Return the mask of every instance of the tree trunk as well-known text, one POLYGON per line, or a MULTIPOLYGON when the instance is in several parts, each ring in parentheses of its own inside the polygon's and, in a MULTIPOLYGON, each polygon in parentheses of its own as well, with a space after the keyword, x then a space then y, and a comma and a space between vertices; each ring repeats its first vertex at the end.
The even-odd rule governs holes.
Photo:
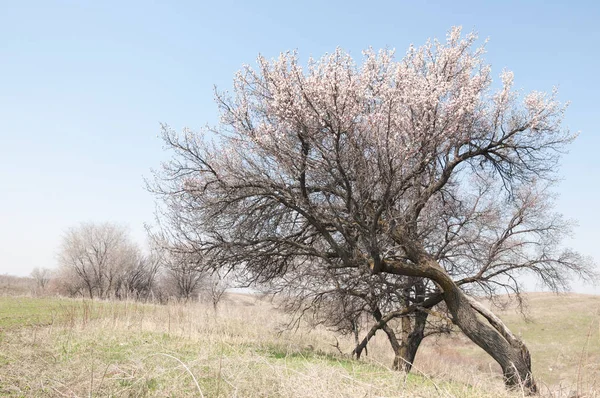
MULTIPOLYGON (((422 324, 420 320, 418 325, 424 329, 426 319, 429 313, 419 310, 419 308, 424 308, 428 309, 432 308, 443 300, 441 293, 430 297, 419 305, 412 305, 400 310, 389 313, 384 316, 374 324, 367 334, 359 344, 358 343, 352 352, 352 355, 356 355, 357 359, 361 357, 362 350, 366 350, 367 345, 370 340, 375 334, 377 330, 382 329, 384 325, 392 319, 405 317, 414 312, 422 313, 422 324)), ((409 334, 409 340, 414 340, 407 345, 410 347, 409 351, 413 354, 408 354, 407 358, 414 358, 421 342, 424 337, 423 331, 420 333, 416 333, 412 338, 409 334)))
MULTIPOLYGON (((408 329, 403 326, 403 330, 406 332, 400 354, 403 363, 401 370, 407 373, 411 371, 418 349, 424 337, 424 332, 428 315, 428 313, 423 311, 416 311, 414 325, 412 328, 410 322, 410 318, 405 318, 408 323, 408 329)), ((406 320, 403 317, 403 322, 406 320)))
MULTIPOLYGON (((393 370, 399 370, 403 368, 404 359, 402 356, 402 349, 405 344, 405 342, 400 343, 397 338, 395 333, 393 329, 386 323, 381 324, 381 328, 386 334, 394 352, 394 360, 392 366, 393 370)), ((376 308, 373 315, 379 325, 383 317, 379 309, 380 308, 376 308)), ((403 324, 406 317, 402 318, 403 324)))
POLYGON ((87 285, 88 292, 90 299, 93 299, 93 288, 91 284, 87 281, 86 282, 86 287, 87 285))
POLYGON ((361 342, 359 338, 358 318, 356 318, 351 321, 352 325, 352 329, 355 341, 355 347, 351 355, 356 355, 357 360, 358 358, 359 360, 363 350, 367 356, 368 354, 367 344, 372 336, 368 337, 364 337, 366 338, 361 342))
MULTIPOLYGON (((393 330, 386 324, 381 328, 386 334, 391 345, 395 355, 393 365, 393 369, 403 371, 407 373, 411 371, 418 349, 424 337, 424 330, 428 313, 417 311, 414 326, 412 324, 411 319, 407 316, 401 318, 403 335, 400 342, 398 340, 393 330)), ((376 320, 381 321, 381 318, 376 320)))
POLYGON ((414 329, 410 320, 407 314, 411 313, 408 307, 404 309, 406 313, 401 319, 403 332, 403 338, 399 341, 393 329, 387 324, 388 320, 384 319, 378 308, 372 313, 377 322, 368 333, 365 337, 362 342, 356 344, 353 354, 359 359, 362 353, 363 349, 366 349, 369 340, 374 336, 376 331, 380 329, 384 331, 394 352, 394 360, 392 366, 393 370, 400 370, 408 373, 411 369, 419 347, 424 337, 424 331, 428 314, 427 312, 416 310, 414 329))
POLYGON ((471 305, 468 298, 457 286, 452 289, 444 290, 445 301, 453 317, 453 322, 474 342, 482 348, 498 362, 502 369, 506 386, 517 387, 522 385, 525 390, 530 393, 537 393, 537 388, 531 370, 531 364, 529 352, 522 342, 508 341, 500 331, 483 322, 478 318, 475 310, 471 305))
POLYGON ((533 394, 537 392, 537 387, 533 378, 529 353, 525 345, 512 334, 507 335, 508 328, 497 318, 491 320, 487 316, 488 324, 478 317, 479 311, 472 306, 471 301, 454 282, 442 267, 428 255, 411 247, 413 263, 385 263, 381 271, 402 275, 426 277, 436 282, 443 292, 444 300, 452 316, 452 320, 463 332, 470 339, 489 354, 502 368, 505 383, 509 388, 522 387, 526 393, 533 394))

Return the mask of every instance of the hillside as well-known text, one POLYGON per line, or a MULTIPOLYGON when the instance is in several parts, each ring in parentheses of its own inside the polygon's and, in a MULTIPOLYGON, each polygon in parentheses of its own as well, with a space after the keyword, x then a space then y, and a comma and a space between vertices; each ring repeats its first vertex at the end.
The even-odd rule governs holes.
MULTIPOLYGON (((512 331, 523 338, 531 352, 533 370, 539 383, 555 388, 561 387, 576 389, 577 384, 584 390, 595 387, 600 383, 600 295, 533 293, 527 295, 527 306, 525 316, 517 311, 514 305, 505 310, 494 309, 497 314, 508 324, 512 331)), ((460 363, 468 362, 472 368, 490 372, 499 372, 499 368, 479 348, 460 335, 451 339, 451 344, 447 344, 449 339, 441 339, 437 342, 431 340, 427 342, 422 359, 427 361, 427 354, 435 353, 451 358, 457 357, 460 363)))
MULTIPOLYGON (((71 397, 95 396, 160 397, 170 396, 239 397, 398 397, 402 396, 487 397, 520 396, 504 392, 497 368, 477 348, 460 336, 428 339, 416 363, 414 374, 406 377, 386 367, 391 363, 387 342, 379 334, 369 349, 369 356, 358 363, 334 349, 336 336, 324 330, 301 327, 295 332, 283 331, 288 318, 274 309, 271 304, 250 296, 230 295, 217 314, 203 304, 172 304, 165 306, 132 303, 96 302, 52 298, 0 297, 0 396, 71 397)), ((600 380, 598 364, 600 355, 598 315, 600 296, 534 294, 530 296, 530 322, 526 322, 511 309, 499 313, 526 340, 532 352, 535 372, 539 381, 553 389, 562 388, 562 393, 545 394, 553 397, 566 396, 576 389, 596 397, 596 380, 600 380)), ((342 338, 338 340, 343 352, 351 352, 351 340, 342 338)))

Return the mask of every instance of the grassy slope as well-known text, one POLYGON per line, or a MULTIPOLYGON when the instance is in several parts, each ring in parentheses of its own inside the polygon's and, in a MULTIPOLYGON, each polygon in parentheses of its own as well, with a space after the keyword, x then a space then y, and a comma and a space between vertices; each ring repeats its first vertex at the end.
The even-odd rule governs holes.
POLYGON ((551 296, 537 294, 530 297, 530 316, 532 321, 527 323, 515 315, 507 315, 506 319, 516 332, 520 333, 524 340, 528 343, 534 359, 533 365, 541 380, 549 384, 566 383, 579 378, 580 382, 600 380, 600 336, 599 332, 600 306, 600 297, 581 295, 551 296))
MULTIPOLYGON (((0 396, 100 396, 313 397, 447 396, 465 397, 508 396, 502 388, 497 371, 489 369, 487 358, 463 339, 454 337, 450 345, 430 341, 420 357, 416 367, 432 377, 416 374, 406 378, 388 369, 377 361, 389 364, 389 349, 382 335, 371 345, 369 361, 355 362, 341 355, 332 347, 335 337, 326 331, 300 328, 296 333, 278 333, 286 319, 268 304, 246 297, 240 297, 223 304, 217 317, 208 306, 196 305, 177 305, 161 306, 124 303, 108 303, 73 300, 0 297, 0 396)), ((599 352, 597 315, 599 297, 578 296, 567 300, 546 295, 532 296, 531 315, 536 323, 526 323, 510 312, 501 314, 517 332, 521 332, 532 350, 535 370, 546 382, 559 370, 557 362, 574 382, 577 378, 577 367, 583 347, 587 347, 586 377, 597 374, 591 363, 597 363, 599 352), (571 329, 564 327, 565 320, 575 320, 571 329), (588 341, 588 330, 594 330, 588 341)), ((339 341, 346 352, 350 351, 351 342, 343 339, 339 341)))
MULTIPOLYGON (((526 318, 513 308, 502 311, 494 310, 507 324, 513 332, 521 336, 530 350, 532 357, 532 367, 538 382, 552 388, 562 388, 570 390, 585 390, 596 389, 600 383, 600 296, 572 294, 555 295, 548 293, 536 293, 528 295, 527 301, 526 318)), ((421 359, 421 365, 427 368, 429 359, 434 355, 447 357, 451 361, 461 363, 471 369, 487 373, 496 373, 500 370, 485 353, 465 338, 460 336, 451 338, 450 345, 447 338, 428 341, 421 359)))

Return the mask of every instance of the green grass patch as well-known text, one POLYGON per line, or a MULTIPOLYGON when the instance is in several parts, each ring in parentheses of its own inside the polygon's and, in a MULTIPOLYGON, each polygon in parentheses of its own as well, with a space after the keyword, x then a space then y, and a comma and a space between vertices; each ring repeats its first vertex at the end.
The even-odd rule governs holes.
POLYGON ((8 329, 17 327, 40 326, 52 324, 57 318, 61 318, 70 311, 73 311, 76 307, 76 302, 72 300, 57 299, 51 298, 30 298, 0 297, 0 329, 8 329))

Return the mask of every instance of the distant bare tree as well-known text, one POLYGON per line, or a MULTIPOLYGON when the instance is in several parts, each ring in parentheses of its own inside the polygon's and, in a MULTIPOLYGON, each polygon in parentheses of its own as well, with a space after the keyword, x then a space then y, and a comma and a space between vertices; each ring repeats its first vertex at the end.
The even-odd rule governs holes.
POLYGON ((213 273, 205 273, 202 283, 201 291, 204 299, 211 302, 214 310, 216 312, 219 304, 224 296, 228 288, 230 288, 230 282, 227 276, 221 276, 218 271, 213 273))
POLYGON ((37 267, 32 270, 30 275, 34 280, 36 284, 36 292, 42 293, 45 291, 47 286, 50 281, 51 275, 51 270, 47 268, 41 268, 37 267))
POLYGON ((6 296, 19 296, 28 294, 32 292, 35 288, 35 283, 32 278, 24 277, 20 277, 12 275, 4 274, 0 274, 0 294, 6 296))
POLYGON ((71 229, 64 235, 59 255, 59 263, 66 283, 71 285, 68 289, 74 292, 80 292, 91 298, 107 298, 113 296, 121 285, 125 276, 139 265, 139 249, 130 241, 125 228, 109 223, 98 224, 85 223, 71 229))
POLYGON ((153 298, 156 293, 157 285, 157 279, 159 271, 161 267, 160 257, 155 253, 145 256, 138 252, 135 255, 135 259, 129 263, 130 267, 124 271, 118 280, 115 289, 115 294, 117 298, 130 298, 145 301, 153 298))
POLYGON ((83 280, 76 272, 73 268, 62 266, 60 266, 56 272, 56 276, 55 280, 57 292, 61 295, 72 297, 82 297, 89 296, 89 291, 86 295, 86 286, 83 280))
POLYGON ((561 126, 564 109, 553 94, 535 92, 523 97, 513 89, 513 74, 504 71, 501 88, 492 92, 490 68, 483 61, 484 48, 474 48, 475 35, 461 36, 460 29, 451 29, 446 42, 431 41, 421 48, 410 48, 403 60, 396 61, 392 51, 366 51, 361 67, 340 49, 303 68, 296 53, 287 53, 272 61, 259 57, 257 70, 247 67, 234 78, 234 96, 217 93, 222 124, 205 135, 185 130, 181 135, 164 126, 162 138, 175 155, 158 176, 153 190, 164 200, 163 221, 176 243, 203 255, 210 254, 211 261, 201 263, 202 269, 237 269, 257 284, 293 274, 302 267, 319 272, 336 271, 333 283, 347 271, 348 278, 369 274, 421 279, 433 285, 422 302, 383 314, 381 320, 400 316, 408 309, 426 310, 433 303, 443 302, 454 324, 501 366, 506 386, 522 386, 527 393, 536 393, 529 353, 523 341, 469 294, 477 293, 520 292, 522 274, 531 272, 552 288, 561 289, 572 275, 591 275, 589 262, 573 251, 561 249, 560 243, 569 227, 553 210, 548 193, 562 150, 575 136, 561 126))
POLYGON ((161 261, 165 271, 166 282, 171 288, 178 299, 182 299, 186 301, 198 299, 203 282, 206 276, 206 273, 203 268, 203 256, 195 253, 188 253, 182 250, 178 250, 171 247, 163 246, 162 248, 161 261))

